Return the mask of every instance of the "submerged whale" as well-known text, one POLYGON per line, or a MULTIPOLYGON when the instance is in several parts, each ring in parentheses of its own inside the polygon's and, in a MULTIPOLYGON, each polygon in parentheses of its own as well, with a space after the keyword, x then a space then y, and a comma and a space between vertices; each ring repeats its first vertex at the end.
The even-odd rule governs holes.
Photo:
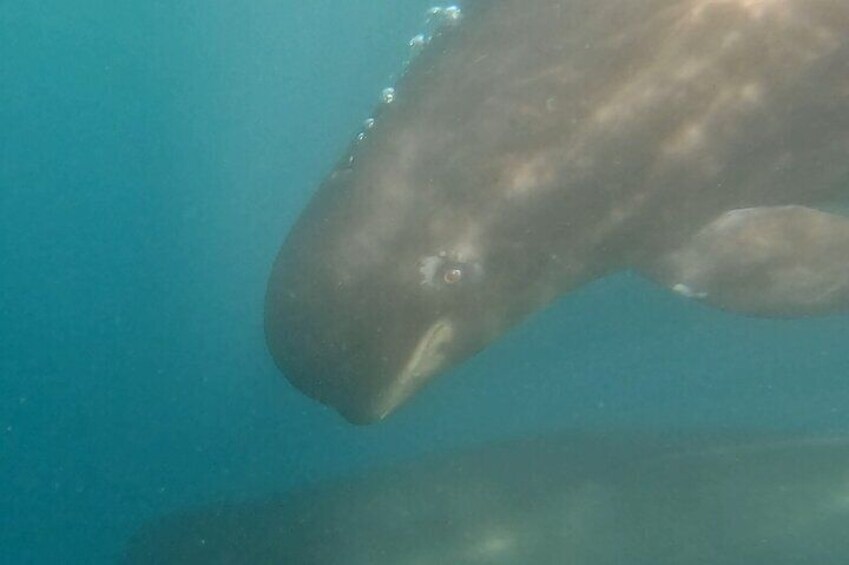
POLYGON ((333 407, 351 422, 366 423, 386 417, 428 381, 479 351, 530 314, 585 283, 619 270, 636 270, 679 294, 749 316, 805 316, 849 309, 849 220, 833 211, 849 200, 849 3, 844 0, 479 0, 431 12, 445 21, 429 37, 417 36, 414 45, 423 46, 394 89, 387 89, 377 113, 318 190, 282 246, 268 283, 265 324, 268 347, 285 376, 302 392, 333 407))
POLYGON ((849 444, 846 440, 665 441, 585 436, 525 440, 459 453, 309 489, 288 496, 252 503, 214 506, 167 517, 143 528, 130 542, 123 562, 129 565, 278 563, 292 565, 659 565, 788 565, 792 564, 845 565, 849 560, 849 444))

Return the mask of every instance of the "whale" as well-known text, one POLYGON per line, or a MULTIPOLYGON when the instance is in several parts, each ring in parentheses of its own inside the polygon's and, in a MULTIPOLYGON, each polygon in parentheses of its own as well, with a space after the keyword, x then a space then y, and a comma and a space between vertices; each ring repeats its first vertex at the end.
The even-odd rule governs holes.
POLYGON ((846 312, 849 307, 849 161, 849 3, 839 0, 473 0, 430 10, 429 30, 410 41, 417 51, 394 86, 383 91, 372 115, 318 188, 281 246, 268 280, 264 316, 266 342, 277 367, 297 389, 358 425, 384 420, 434 378, 451 370, 557 299, 588 283, 618 272, 633 271, 686 298, 746 316, 799 317, 846 312))
POLYGON ((617 433, 578 433, 510 441, 438 455, 344 479, 305 486, 291 493, 245 502, 222 503, 181 511, 144 524, 128 541, 121 562, 130 565, 273 563, 321 565, 563 565, 785 565, 805 563, 844 565, 849 559, 849 441, 845 437, 813 438, 739 436, 722 438, 644 436, 617 433))

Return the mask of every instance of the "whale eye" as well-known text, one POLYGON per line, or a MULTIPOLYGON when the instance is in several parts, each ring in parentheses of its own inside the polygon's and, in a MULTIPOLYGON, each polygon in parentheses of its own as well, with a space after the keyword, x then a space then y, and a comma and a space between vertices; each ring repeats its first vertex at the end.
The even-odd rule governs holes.
POLYGON ((463 277, 463 273, 461 269, 457 267, 453 267, 446 270, 443 275, 443 280, 445 283, 450 285, 458 283, 463 277))
POLYGON ((483 270, 480 263, 475 261, 460 261, 448 257, 446 253, 442 252, 437 255, 422 257, 417 264, 420 276, 420 285, 435 289, 452 287, 456 289, 465 288, 474 288, 476 283, 481 281, 483 270))

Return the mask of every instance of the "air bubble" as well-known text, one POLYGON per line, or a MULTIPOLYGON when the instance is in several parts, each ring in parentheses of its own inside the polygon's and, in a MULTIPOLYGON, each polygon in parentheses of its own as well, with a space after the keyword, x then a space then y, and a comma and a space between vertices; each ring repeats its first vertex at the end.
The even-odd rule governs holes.
POLYGON ((386 104, 390 104, 394 102, 396 97, 396 93, 394 87, 387 87, 382 91, 381 96, 382 101, 386 104))
POLYGON ((450 23, 456 23, 460 21, 462 17, 462 11, 457 5, 453 5, 444 9, 444 18, 450 23))
POLYGON ((436 6, 429 9, 427 13, 429 22, 435 24, 440 25, 445 24, 454 25, 460 22, 462 18, 462 11, 460 7, 456 5, 452 5, 448 6, 436 6))
POLYGON ((356 140, 359 142, 363 141, 365 139, 366 135, 364 132, 360 132, 356 137, 356 140))
POLYGON ((409 46, 415 51, 417 51, 424 47, 427 42, 427 39, 425 35, 420 33, 409 40, 409 46))
POLYGON ((373 128, 375 124, 375 120, 373 118, 369 118, 364 121, 363 126, 364 130, 369 130, 373 128))

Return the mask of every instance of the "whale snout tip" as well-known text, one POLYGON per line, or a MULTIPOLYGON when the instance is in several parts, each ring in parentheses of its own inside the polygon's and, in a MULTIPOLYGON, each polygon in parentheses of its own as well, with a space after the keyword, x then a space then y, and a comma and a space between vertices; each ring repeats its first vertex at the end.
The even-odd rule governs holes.
POLYGON ((384 421, 433 378, 452 364, 448 353, 455 335, 454 325, 448 319, 437 319, 403 346, 393 339, 378 335, 368 336, 368 332, 360 331, 358 348, 330 340, 310 339, 302 333, 291 331, 275 331, 268 334, 269 346, 276 363, 292 385, 306 395, 338 412, 349 424, 368 425, 384 421))

